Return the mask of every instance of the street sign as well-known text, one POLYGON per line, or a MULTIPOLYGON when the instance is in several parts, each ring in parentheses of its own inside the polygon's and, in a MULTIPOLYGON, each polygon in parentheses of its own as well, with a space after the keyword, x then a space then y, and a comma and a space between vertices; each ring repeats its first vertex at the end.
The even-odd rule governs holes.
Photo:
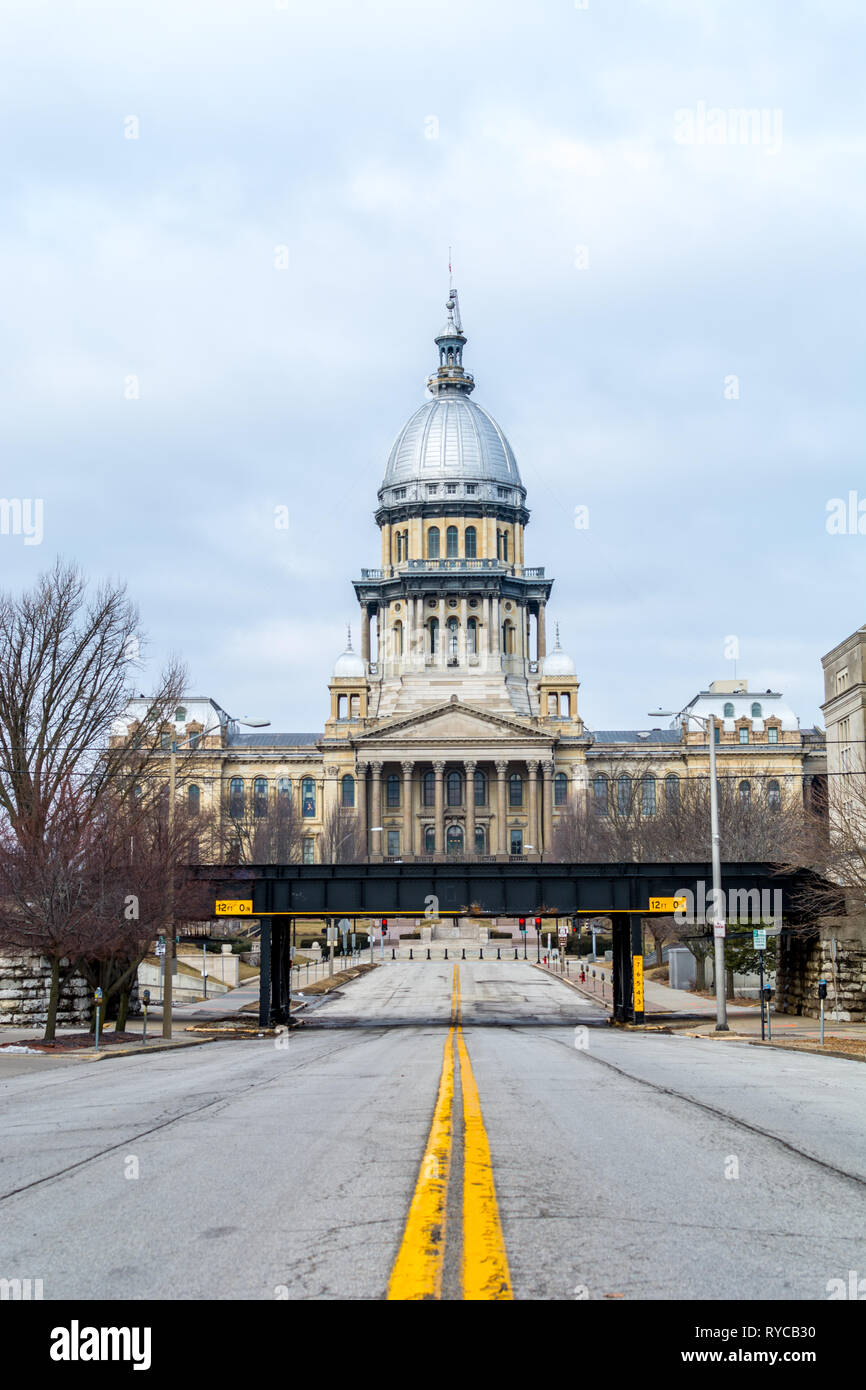
POLYGON ((560 924, 558 927, 558 937, 562 939, 567 939, 568 933, 568 928, 564 925, 560 924))
POLYGON ((252 915, 252 900, 221 900, 216 902, 215 911, 215 915, 239 916, 248 915, 252 915))
POLYGON ((753 929, 753 949, 760 950, 766 949, 767 939, 767 935, 766 930, 760 929, 753 929))
POLYGON ((649 900, 649 913, 672 913, 678 911, 685 911, 687 906, 685 897, 651 897, 649 900))
POLYGON ((344 917, 340 919, 338 926, 342 934, 347 934, 351 929, 351 924, 348 918, 344 917))
POLYGON ((726 934, 725 922, 716 922, 713 926, 713 932, 714 938, 725 938, 726 934))
POLYGON ((643 957, 640 955, 633 955, 632 959, 633 963, 633 976, 634 1012, 644 1012, 644 990, 643 957))

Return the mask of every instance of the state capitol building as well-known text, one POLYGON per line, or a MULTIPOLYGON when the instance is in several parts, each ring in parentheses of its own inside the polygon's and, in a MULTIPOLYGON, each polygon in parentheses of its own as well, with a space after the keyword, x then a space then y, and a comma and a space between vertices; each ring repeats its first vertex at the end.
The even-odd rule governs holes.
MULTIPOLYGON (((517 460, 502 427, 473 399, 475 380, 463 364, 465 341, 455 291, 447 302, 447 320, 434 339, 439 362, 427 381, 428 396, 400 429, 385 466, 375 516, 381 535, 381 560, 353 581, 360 612, 359 639, 337 658, 329 685, 330 707, 323 730, 307 733, 243 732, 211 698, 187 697, 161 738, 164 750, 176 738, 187 750, 180 792, 192 811, 211 809, 239 825, 263 826, 288 804, 295 827, 290 857, 309 863, 347 858, 402 859, 447 855, 534 859, 552 852, 561 819, 579 811, 607 815, 636 791, 642 816, 653 816, 685 779, 708 774, 708 737, 699 721, 675 718, 671 727, 618 731, 588 730, 580 717, 575 663, 552 634, 546 611, 554 580, 524 558, 529 513, 517 460)), ((689 701, 685 710, 702 718, 715 714, 720 776, 731 777, 744 800, 759 786, 769 798, 809 796, 812 781, 825 773, 823 734, 805 729, 779 692, 749 692, 745 681, 716 681, 689 701)), ((134 729, 137 700, 115 732, 122 737, 134 729)))

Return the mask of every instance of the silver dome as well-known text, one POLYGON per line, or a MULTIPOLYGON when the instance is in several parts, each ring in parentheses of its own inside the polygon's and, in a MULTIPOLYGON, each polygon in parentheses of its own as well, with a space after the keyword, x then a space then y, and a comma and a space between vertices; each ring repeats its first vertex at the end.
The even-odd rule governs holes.
POLYGON ((382 485, 382 489, 408 482, 475 481, 507 485, 524 490, 513 451, 499 425, 480 407, 463 395, 443 393, 426 402, 413 414, 396 439, 390 453, 382 485))

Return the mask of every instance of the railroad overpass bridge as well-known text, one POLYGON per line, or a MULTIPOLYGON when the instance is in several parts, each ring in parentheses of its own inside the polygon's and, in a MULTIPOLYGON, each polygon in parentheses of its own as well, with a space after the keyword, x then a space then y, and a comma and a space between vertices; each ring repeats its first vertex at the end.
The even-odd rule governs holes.
MULTIPOLYGON (((397 916, 425 917, 431 898, 437 899, 439 917, 470 915, 544 917, 607 916, 613 923, 614 1020, 643 1022, 641 999, 635 1001, 633 958, 641 952, 641 919, 650 915, 650 900, 691 893, 696 906, 706 901, 713 878, 710 862, 679 862, 644 864, 552 863, 534 862, 490 863, 444 859, 437 862, 288 865, 194 866, 197 879, 212 882, 215 900, 252 900, 252 916, 260 920, 262 951, 260 1021, 264 1025, 288 1019, 291 926, 294 921, 312 918, 361 920, 397 916)), ((721 884, 729 902, 738 893, 741 924, 767 917, 767 903, 781 910, 785 926, 797 925, 797 895, 808 876, 801 872, 786 872, 769 862, 723 863, 721 884)))

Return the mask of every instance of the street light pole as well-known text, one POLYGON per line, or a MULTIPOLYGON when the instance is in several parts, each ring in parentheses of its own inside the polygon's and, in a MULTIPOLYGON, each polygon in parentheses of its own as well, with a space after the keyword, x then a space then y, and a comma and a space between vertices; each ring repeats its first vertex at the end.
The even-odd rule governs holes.
POLYGON ((691 718, 703 726, 707 734, 709 747, 710 808, 711 820, 711 848, 713 891, 714 978, 717 1016, 716 1031, 729 1031, 726 1008, 725 970, 724 947, 725 915, 721 884, 720 853, 720 840, 715 746, 716 720, 715 715, 700 716, 686 710, 675 712, 658 710, 650 713, 652 717, 661 717, 691 718), (717 926, 722 928, 721 933, 717 933, 717 926))
MULTIPOLYGON (((169 877, 167 899, 162 1012, 162 1037, 171 1041, 172 1033, 173 978, 172 967, 176 955, 174 907, 175 889, 174 828, 175 821, 176 758, 179 741, 172 737, 170 745, 168 827, 169 877)), ((258 720, 230 720, 229 723, 241 723, 249 727, 268 727, 270 721, 258 720)), ((200 734, 198 738, 203 739, 223 726, 218 724, 200 734)), ((180 741, 184 743, 190 742, 188 738, 180 741)))
POLYGON ((713 931, 714 935, 714 978, 717 1016, 716 1031, 729 1031, 726 1012, 725 947, 725 919, 721 883, 720 854, 720 842, 715 743, 716 722, 714 714, 705 719, 709 741, 710 803, 711 815, 711 845, 714 913, 713 931))

